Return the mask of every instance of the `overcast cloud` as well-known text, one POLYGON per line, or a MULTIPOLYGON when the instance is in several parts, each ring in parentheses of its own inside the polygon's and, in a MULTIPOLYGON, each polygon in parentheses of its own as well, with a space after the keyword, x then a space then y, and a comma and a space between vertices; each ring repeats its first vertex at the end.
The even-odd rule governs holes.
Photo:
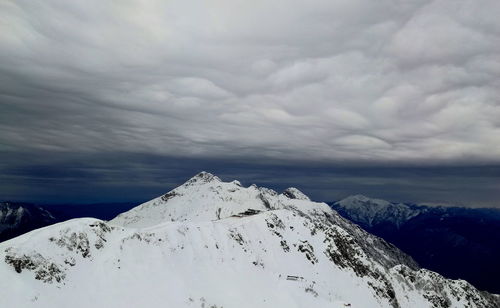
POLYGON ((0 153, 5 161, 22 153, 51 153, 55 156, 70 153, 97 155, 104 153, 141 153, 199 159, 215 158, 362 164, 500 164, 500 0, 417 0, 233 1, 184 1, 5 0, 0 3, 0 153))
POLYGON ((27 1, 17 0, 0 3, 0 67, 2 148, 14 151, 44 149, 98 152, 111 150, 194 156, 263 156, 277 158, 322 160, 453 161, 473 160, 500 161, 500 1, 394 1, 390 0, 294 1, 27 1))

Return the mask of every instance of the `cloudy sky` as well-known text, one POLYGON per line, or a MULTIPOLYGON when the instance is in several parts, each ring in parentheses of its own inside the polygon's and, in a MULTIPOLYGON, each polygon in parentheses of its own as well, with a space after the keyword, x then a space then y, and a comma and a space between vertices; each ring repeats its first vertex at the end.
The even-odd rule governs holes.
POLYGON ((235 0, 177 1, 133 0, 115 1, 88 0, 2 1, 0 10, 0 198, 41 202, 144 200, 169 190, 200 170, 212 171, 225 179, 235 178, 281 189, 294 184, 317 199, 334 200, 356 192, 394 200, 500 207, 500 14, 499 0, 401 0, 249 1, 235 0))

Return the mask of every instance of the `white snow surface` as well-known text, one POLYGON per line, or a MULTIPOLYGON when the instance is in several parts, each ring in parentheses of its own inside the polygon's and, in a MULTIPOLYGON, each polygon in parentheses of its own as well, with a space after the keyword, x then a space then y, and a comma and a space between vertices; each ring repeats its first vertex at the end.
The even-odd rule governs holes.
POLYGON ((450 307, 493 307, 498 304, 498 298, 478 291, 467 282, 447 280, 437 274, 414 266, 410 258, 382 240, 369 234, 343 219, 323 203, 314 202, 294 188, 292 196, 253 186, 245 188, 235 181, 227 183, 208 173, 202 172, 171 192, 141 205, 107 222, 91 218, 75 219, 33 231, 0 244, 0 307, 121 307, 317 307, 438 307, 445 302, 450 307))
POLYGON ((295 188, 288 188, 283 194, 279 194, 272 190, 254 185, 247 187, 242 187, 238 181, 228 182, 223 182, 217 177, 205 172, 201 172, 182 185, 164 195, 142 204, 135 208, 119 215, 109 223, 130 227, 146 227, 169 221, 189 221, 193 222, 210 221, 226 218, 242 213, 249 209, 263 211, 280 209, 287 205, 299 206, 304 211, 330 211, 329 206, 324 203, 311 202, 308 197, 295 188), (293 199, 285 195, 291 195, 293 199))

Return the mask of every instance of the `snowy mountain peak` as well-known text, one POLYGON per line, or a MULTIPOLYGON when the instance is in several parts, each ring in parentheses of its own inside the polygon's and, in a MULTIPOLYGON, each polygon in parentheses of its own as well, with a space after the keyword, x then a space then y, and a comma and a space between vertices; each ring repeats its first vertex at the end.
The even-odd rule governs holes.
POLYGON ((448 280, 437 274, 420 268, 411 258, 389 243, 368 233, 340 216, 326 204, 311 201, 297 189, 288 189, 285 194, 278 194, 273 190, 257 186, 243 187, 234 182, 223 182, 214 176, 204 173, 190 181, 201 185, 182 185, 161 196, 120 215, 109 222, 86 218, 73 220, 36 230, 0 244, 0 290, 4 307, 65 307, 70 301, 75 308, 84 307, 164 307, 166 302, 173 307, 319 307, 425 307, 498 307, 498 297, 480 292, 466 282, 448 280))
POLYGON ((220 178, 208 172, 204 171, 202 171, 194 176, 185 183, 182 185, 188 185, 186 186, 193 185, 197 185, 195 184, 201 185, 209 183, 212 183, 221 182, 220 178))
POLYGON ((372 199, 364 195, 360 194, 355 194, 357 195, 352 195, 345 198, 345 199, 350 200, 352 200, 367 201, 369 200, 372 199))
POLYGON ((291 199, 305 200, 309 201, 310 199, 309 197, 296 188, 292 187, 288 188, 282 194, 291 199))
POLYGON ((347 207, 351 207, 364 206, 368 205, 380 207, 386 207, 391 205, 391 203, 385 200, 380 199, 370 198, 360 194, 356 194, 358 195, 353 195, 345 198, 338 202, 338 204, 347 208, 347 207))
POLYGON ((141 227, 150 226, 169 221, 213 221, 239 215, 248 211, 263 211, 281 209, 288 206, 305 207, 304 210, 311 211, 328 208, 327 204, 311 202, 309 198, 296 188, 289 188, 282 195, 273 190, 253 184, 248 187, 243 187, 239 181, 223 182, 217 177, 206 172, 201 172, 182 185, 159 197, 142 204, 135 208, 116 217, 111 222, 118 225, 141 227))

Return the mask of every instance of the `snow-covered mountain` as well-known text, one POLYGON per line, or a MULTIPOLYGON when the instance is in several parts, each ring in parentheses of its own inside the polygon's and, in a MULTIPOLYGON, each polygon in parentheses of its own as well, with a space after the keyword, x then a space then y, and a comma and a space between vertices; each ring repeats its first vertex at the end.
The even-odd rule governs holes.
POLYGON ((393 203, 385 200, 369 198, 362 195, 353 195, 334 203, 333 206, 338 212, 342 212, 351 219, 360 224, 371 227, 381 223, 391 223, 399 227, 402 224, 412 218, 428 210, 426 209, 428 208, 400 203, 393 203))
POLYGON ((89 218, 72 220, 37 230, 0 244, 0 298, 6 307, 274 307, 500 307, 498 296, 479 291, 465 281, 448 280, 433 272, 420 268, 411 258, 383 240, 370 234, 341 217, 326 204, 313 202, 298 190, 291 188, 280 194, 272 190, 255 186, 243 187, 236 181, 227 183, 208 173, 202 172, 174 190, 122 214, 108 222, 89 218))
POLYGON ((340 215, 359 225, 369 232, 385 239, 412 256, 418 263, 426 268, 436 271, 448 277, 465 279, 481 289, 496 293, 500 293, 500 284, 497 278, 500 274, 498 259, 500 255, 500 209, 492 209, 431 206, 398 203, 356 195, 348 197, 331 205, 340 215))
POLYGON ((10 202, 0 202, 0 242, 14 237, 37 228, 39 228, 56 222, 56 220, 52 214, 46 210, 40 207, 31 204, 10 202))

